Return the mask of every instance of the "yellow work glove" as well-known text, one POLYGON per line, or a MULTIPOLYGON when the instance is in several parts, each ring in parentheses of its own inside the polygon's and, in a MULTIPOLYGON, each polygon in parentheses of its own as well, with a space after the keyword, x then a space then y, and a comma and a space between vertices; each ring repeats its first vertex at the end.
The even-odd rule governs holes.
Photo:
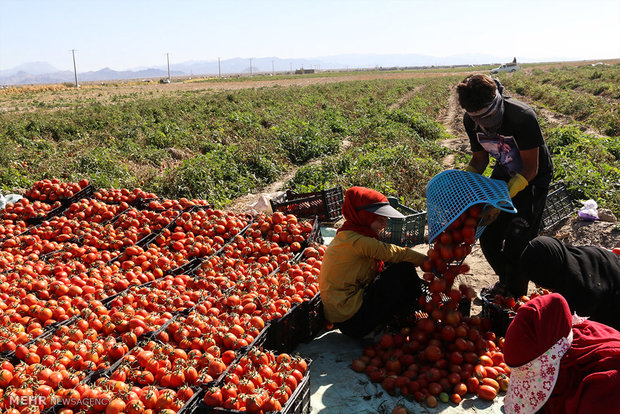
POLYGON ((466 171, 474 173, 478 173, 478 172, 475 168, 470 165, 466 165, 468 166, 465 168, 465 172, 466 171))
POLYGON ((518 193, 527 187, 529 183, 521 174, 517 174, 509 180, 508 185, 509 192, 511 199, 518 193))

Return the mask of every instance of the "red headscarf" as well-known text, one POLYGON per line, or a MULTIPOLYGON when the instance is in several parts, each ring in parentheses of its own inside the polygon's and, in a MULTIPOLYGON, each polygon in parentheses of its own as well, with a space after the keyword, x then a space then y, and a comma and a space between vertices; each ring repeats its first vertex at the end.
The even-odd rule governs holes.
POLYGON ((521 307, 506 334, 504 353, 506 363, 512 367, 518 367, 536 359, 560 340, 569 336, 572 329, 572 343, 561 358, 556 382, 543 409, 547 413, 620 413, 620 406, 617 401, 616 393, 620 390, 620 332, 603 324, 572 316, 567 303, 561 295, 556 293, 537 297, 521 307))
POLYGON ((346 192, 342 208, 342 213, 345 220, 344 224, 339 228, 337 232, 348 230, 356 232, 362 235, 379 239, 378 236, 369 226, 380 216, 369 211, 362 209, 358 210, 357 208, 375 203, 388 201, 386 196, 374 190, 363 187, 350 187, 346 192))

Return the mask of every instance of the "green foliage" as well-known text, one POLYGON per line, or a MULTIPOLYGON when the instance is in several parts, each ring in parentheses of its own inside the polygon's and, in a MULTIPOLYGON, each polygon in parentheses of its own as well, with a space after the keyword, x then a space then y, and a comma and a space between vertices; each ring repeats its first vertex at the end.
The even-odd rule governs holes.
POLYGON ((187 197, 205 199, 219 207, 223 206, 234 198, 255 189, 265 182, 257 177, 257 173, 262 173, 271 178, 275 176, 276 167, 265 158, 252 154, 246 159, 239 147, 233 146, 226 147, 219 146, 204 154, 200 154, 186 160, 178 167, 167 170, 161 183, 161 190, 167 194, 183 194, 187 197))
POLYGON ((299 169, 287 186, 298 192, 305 192, 316 191, 341 185, 345 188, 356 185, 372 188, 387 195, 400 196, 408 205, 418 209, 424 209, 426 184, 430 178, 440 172, 443 167, 431 157, 424 156, 425 152, 422 147, 403 144, 387 148, 376 143, 369 143, 363 146, 354 148, 341 155, 328 158, 319 166, 305 166, 299 169))
MULTIPOLYGON (((293 191, 308 192, 341 186, 364 185, 398 197, 404 204, 420 210, 425 208, 425 188, 429 180, 444 168, 440 160, 451 151, 439 145, 439 140, 450 137, 438 121, 447 105, 453 87, 464 75, 455 72, 454 76, 338 82, 299 87, 250 88, 232 91, 167 91, 164 97, 145 92, 116 95, 112 98, 83 98, 76 89, 73 99, 36 95, 28 111, 8 111, 0 114, 0 186, 4 191, 27 186, 42 178, 56 177, 73 180, 86 176, 98 187, 140 187, 170 198, 199 197, 223 207, 233 199, 274 181, 293 165, 301 166, 288 185, 293 191)), ((540 118, 556 167, 556 178, 565 181, 574 198, 592 198, 620 215, 618 160, 620 156, 619 121, 620 78, 618 65, 547 70, 536 68, 501 77, 510 90, 526 95, 538 104, 569 115, 578 121, 592 125, 607 137, 585 135, 576 127, 550 129, 548 121, 540 118)), ((457 155, 457 167, 467 162, 470 157, 457 155)))
POLYGON ((108 188, 113 187, 117 188, 124 186, 131 187, 132 182, 136 184, 126 166, 119 162, 118 156, 109 149, 100 147, 74 157, 71 166, 71 171, 75 174, 83 176, 89 176, 93 182, 99 186, 108 188))
POLYGON ((447 137, 443 127, 433 119, 426 115, 415 113, 411 113, 400 110, 392 112, 388 116, 388 118, 405 124, 418 134, 423 140, 437 140, 447 137))
POLYGON ((553 129, 547 132, 548 137, 547 141, 554 161, 555 179, 563 181, 573 199, 595 199, 599 206, 609 208, 616 214, 620 213, 620 162, 618 158, 618 139, 602 138, 586 134, 574 126, 553 129))
POLYGON ((577 121, 583 122, 595 128, 603 134, 610 136, 618 136, 620 132, 620 64, 595 66, 587 65, 575 67, 567 66, 560 68, 552 68, 547 71, 537 70, 531 72, 521 71, 510 76, 505 75, 501 76, 502 81, 508 88, 528 97, 560 113, 571 116, 577 121))

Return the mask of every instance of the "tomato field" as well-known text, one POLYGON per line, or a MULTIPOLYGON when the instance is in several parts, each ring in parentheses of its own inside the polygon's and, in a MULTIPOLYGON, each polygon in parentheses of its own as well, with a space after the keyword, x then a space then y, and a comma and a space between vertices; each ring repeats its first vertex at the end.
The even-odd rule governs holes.
MULTIPOLYGON (((0 211, 0 411, 9 413, 76 412, 182 413, 233 410, 300 412, 309 406, 310 359, 292 354, 298 341, 310 338, 324 326, 316 312, 319 273, 323 251, 315 220, 289 214, 237 213, 226 209, 232 201, 290 174, 283 186, 302 193, 340 186, 363 185, 397 197, 402 204, 424 211, 426 183, 446 167, 441 161, 451 155, 456 169, 469 159, 463 151, 441 144, 454 138, 445 125, 458 125, 463 112, 445 110, 453 98, 453 86, 467 74, 453 72, 406 76, 349 77, 306 85, 252 87, 252 80, 236 90, 210 90, 208 80, 200 88, 153 93, 146 89, 109 90, 93 87, 65 95, 59 88, 0 90, 0 192, 22 194, 24 198, 0 211)), ((503 363, 501 334, 490 319, 468 314, 466 305, 477 294, 467 285, 453 286, 454 279, 469 270, 462 260, 471 252, 478 216, 475 209, 456 221, 431 244, 422 274, 429 292, 419 299, 421 311, 399 322, 354 360, 350 367, 389 393, 429 407, 459 407, 464 397, 495 401, 509 383, 510 369, 503 363)), ((562 181, 574 199, 596 198, 600 206, 620 214, 618 63, 606 65, 535 66, 500 77, 507 90, 535 107, 555 165, 555 181, 562 181)), ((499 312, 514 312, 529 296, 513 300, 493 296, 487 301, 499 312)))

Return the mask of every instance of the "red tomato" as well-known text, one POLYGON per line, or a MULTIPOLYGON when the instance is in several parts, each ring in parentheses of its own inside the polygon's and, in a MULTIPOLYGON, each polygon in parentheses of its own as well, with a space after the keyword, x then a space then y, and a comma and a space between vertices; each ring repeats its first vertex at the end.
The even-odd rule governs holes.
POLYGON ((491 386, 489 385, 480 385, 477 391, 477 393, 478 397, 482 398, 482 399, 491 401, 495 398, 497 394, 497 390, 491 386))
POLYGON ((442 352, 440 348, 438 346, 434 345, 428 345, 424 351, 424 354, 429 361, 438 361, 442 356, 442 352))

